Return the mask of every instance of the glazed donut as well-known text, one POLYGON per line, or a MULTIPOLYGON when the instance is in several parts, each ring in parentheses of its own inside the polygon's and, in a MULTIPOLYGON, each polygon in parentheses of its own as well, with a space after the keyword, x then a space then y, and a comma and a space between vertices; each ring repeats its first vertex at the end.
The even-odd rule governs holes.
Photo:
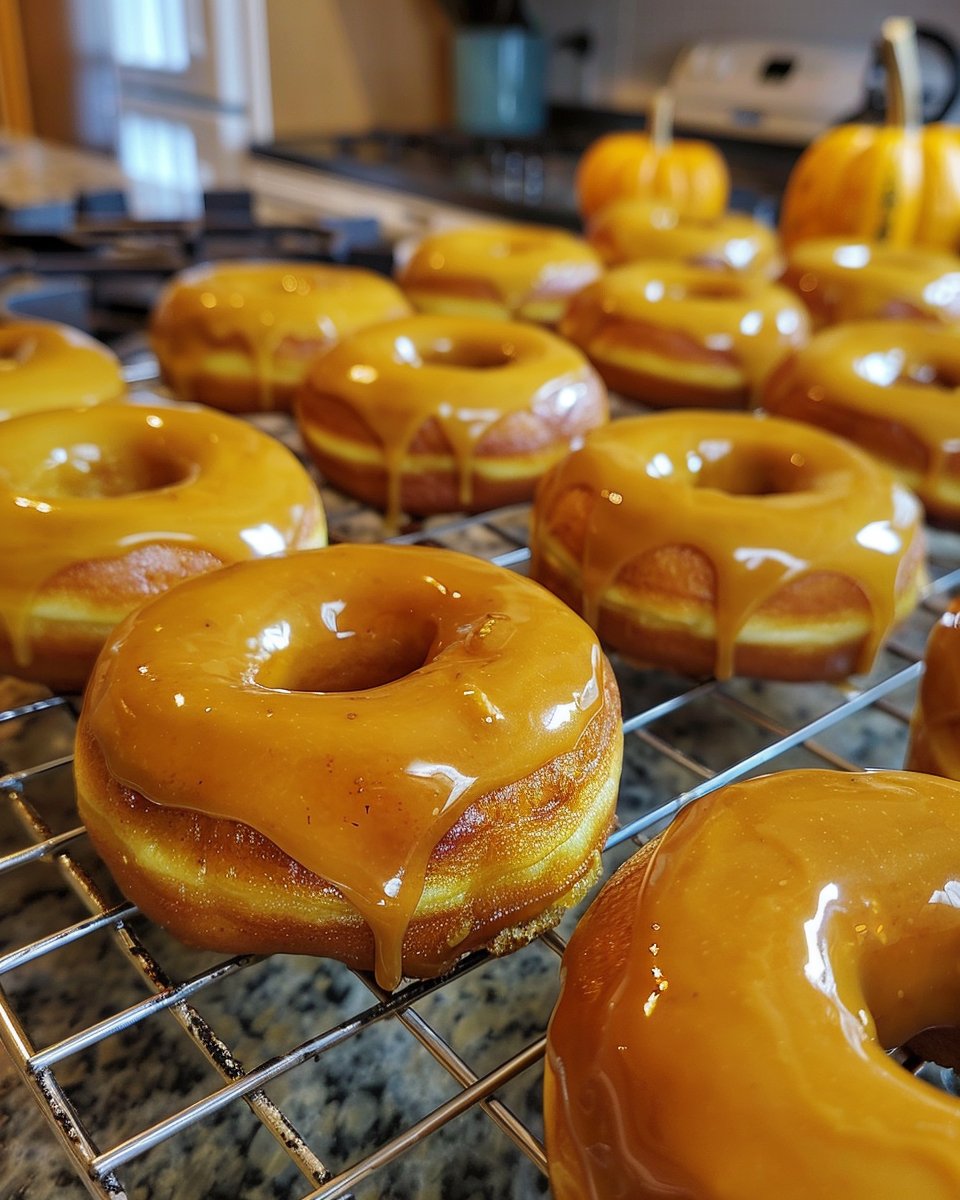
POLYGON ((435 314, 526 320, 553 326, 559 320, 571 295, 599 276, 602 268, 599 258, 583 239, 561 229, 531 225, 494 224, 439 232, 423 238, 397 273, 398 282, 418 310, 435 314))
POLYGON ((780 679, 840 679, 867 670, 890 627, 914 608, 924 572, 921 508, 914 497, 862 451, 833 435, 789 421, 746 414, 703 412, 664 413, 621 420, 588 436, 584 446, 548 473, 537 492, 531 532, 531 574, 586 618, 606 643, 634 660, 696 676, 737 674, 780 679))
POLYGON ((783 282, 799 294, 810 311, 815 327, 847 321, 878 318, 917 318, 953 325, 960 323, 960 257, 919 247, 896 247, 878 243, 853 243, 839 239, 814 239, 792 246, 783 282))
POLYGON ((120 398, 126 389, 119 362, 108 348, 82 332, 69 326, 44 321, 10 320, 0 323, 0 420, 37 411, 95 404, 120 398))
POLYGON ((175 276, 163 291, 151 317, 151 338, 163 378, 179 399, 199 402, 234 413, 288 408, 312 357, 344 335, 362 326, 407 315, 411 308, 393 283, 371 272, 357 268, 298 262, 221 262, 194 267, 175 276))
POLYGON ((586 237, 608 267, 652 259, 684 263, 691 266, 739 272, 756 272, 768 278, 774 278, 780 271, 779 244, 775 232, 759 221, 743 213, 728 212, 711 219, 684 216, 676 207, 636 198, 618 200, 603 209, 589 222, 586 237))
POLYGON ((578 351, 547 331, 522 323, 422 315, 356 332, 315 360, 295 406, 304 442, 328 480, 345 491, 385 510, 392 525, 402 510, 421 514, 459 510, 478 511, 531 498, 537 479, 591 428, 607 420, 607 391, 578 351))
POLYGON ((237 420, 203 410, 115 405, 35 414, 0 423, 0 558, 17 568, 6 571, 0 589, 0 670, 62 690, 80 690, 108 633, 136 604, 185 578, 223 564, 292 548, 324 545, 325 521, 316 488, 295 457, 275 440, 237 420))
POLYGON ((808 320, 802 304, 790 292, 759 277, 727 274, 677 263, 649 262, 616 267, 574 297, 558 330, 586 353, 610 387, 626 395, 654 406, 741 407, 785 352, 807 340, 808 320))
POLYGON ((290 952, 330 956, 375 973, 383 987, 394 988, 402 975, 431 976, 447 970, 465 951, 484 946, 503 953, 554 923, 594 880, 613 813, 622 747, 618 687, 591 631, 559 602, 519 575, 466 555, 428 548, 354 545, 243 564, 187 582, 139 610, 108 641, 88 688, 78 729, 76 772, 81 814, 97 847, 124 892, 146 913, 186 942, 225 952, 290 952))
POLYGON ((859 1200, 953 1200, 960 1192, 960 1113, 956 1099, 913 1077, 887 1054, 925 1028, 957 1025, 960 913, 954 897, 960 862, 955 835, 960 789, 954 782, 900 772, 791 771, 725 787, 688 807, 665 833, 620 868, 576 928, 564 955, 562 992, 549 1027, 545 1082, 546 1146, 554 1200, 660 1197, 693 1200, 796 1200, 830 1196, 859 1200))
POLYGON ((821 426, 858 444, 893 470, 921 499, 931 520, 954 526, 960 525, 960 423, 957 412, 957 390, 960 386, 960 340, 956 332, 920 321, 851 322, 819 332, 779 366, 765 384, 758 403, 767 411, 821 426))
POLYGON ((924 670, 911 723, 910 737, 905 766, 910 770, 944 776, 960 781, 960 597, 953 600, 931 632, 924 658, 924 670))

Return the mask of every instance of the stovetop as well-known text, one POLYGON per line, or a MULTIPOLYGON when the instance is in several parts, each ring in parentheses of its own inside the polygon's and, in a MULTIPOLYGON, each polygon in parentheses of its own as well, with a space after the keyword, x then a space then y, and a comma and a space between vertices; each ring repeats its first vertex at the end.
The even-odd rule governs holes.
MULTIPOLYGON (((450 130, 415 132, 376 130, 361 134, 338 135, 317 133, 252 146, 254 155, 327 172, 336 176, 513 219, 532 220, 578 229, 581 223, 575 207, 574 178, 578 159, 591 141, 607 128, 637 127, 638 122, 632 118, 577 114, 561 113, 543 136, 519 139, 482 138, 450 130)), ((799 152, 798 148, 725 140, 717 143, 729 163, 733 184, 732 207, 773 221, 785 182, 799 152)))
POLYGON ((69 201, 0 208, 0 312, 65 322, 89 332, 112 347, 125 359, 138 352, 147 318, 165 281, 173 274, 195 263, 227 259, 282 259, 355 265, 391 274, 394 248, 383 236, 379 222, 372 217, 324 218, 293 224, 265 223, 256 217, 253 194, 246 190, 210 191, 205 194, 202 215, 194 220, 144 220, 131 218, 126 197, 121 191, 82 192, 69 201))
POLYGON ((338 136, 327 135, 305 136, 252 147, 253 154, 331 172, 342 177, 485 212, 537 220, 570 228, 580 227, 573 201, 573 183, 578 151, 561 144, 521 139, 485 139, 449 131, 430 133, 403 133, 372 130, 369 134, 338 136))

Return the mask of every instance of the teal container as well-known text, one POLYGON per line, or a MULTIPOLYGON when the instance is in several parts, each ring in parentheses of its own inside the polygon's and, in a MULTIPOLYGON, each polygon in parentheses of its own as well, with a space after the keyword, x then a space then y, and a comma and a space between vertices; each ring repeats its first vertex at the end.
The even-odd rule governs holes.
POLYGON ((546 66, 546 47, 544 39, 535 32, 521 27, 491 28, 462 28, 455 34, 455 100, 456 124, 465 132, 488 136, 529 136, 542 132, 546 123, 545 82, 546 66))

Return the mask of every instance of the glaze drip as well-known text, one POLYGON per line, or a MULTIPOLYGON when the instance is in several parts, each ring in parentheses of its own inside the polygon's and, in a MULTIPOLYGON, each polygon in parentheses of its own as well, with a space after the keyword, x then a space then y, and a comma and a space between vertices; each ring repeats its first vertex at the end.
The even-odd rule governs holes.
POLYGON ((415 295, 421 290, 442 292, 449 280, 461 285, 468 294, 471 283, 482 294, 492 292, 503 303, 508 315, 519 315, 526 304, 538 297, 571 294, 597 277, 602 267, 597 256, 583 239, 559 229, 526 225, 491 224, 485 226, 447 230, 429 235, 419 243, 397 277, 401 285, 415 295))
MULTIPOLYGON (((207 365, 217 356, 240 352, 248 358, 258 392, 260 409, 268 410, 286 404, 289 390, 301 381, 311 358, 344 334, 363 325, 403 316, 411 310, 397 287, 374 273, 356 268, 281 262, 245 263, 224 262, 198 266, 175 277, 160 296, 152 320, 152 338, 165 375, 180 399, 203 401, 203 376, 218 373, 207 365)), ((227 380, 238 370, 237 365, 223 364, 227 380)))
POLYGON ((578 566, 584 618, 596 629, 601 604, 628 563, 664 546, 692 546, 706 557, 716 575, 716 677, 732 675, 736 639, 752 614, 787 583, 815 571, 834 572, 857 582, 873 614, 870 630, 859 652, 858 670, 866 670, 894 619, 897 575, 902 557, 918 533, 919 506, 914 497, 858 451, 842 441, 792 422, 733 413, 664 413, 624 420, 589 434, 584 446, 546 476, 537 497, 532 540, 534 577, 539 575, 540 546, 565 493, 582 488, 591 498, 582 557, 578 566))
MULTIPOLYGON (((662 331, 657 335, 679 335, 706 354, 726 357, 743 372, 739 384, 758 385, 790 347, 803 344, 808 335, 808 320, 803 306, 788 289, 769 283, 759 275, 739 275, 678 263, 651 261, 616 267, 576 295, 560 325, 560 331, 600 364, 613 363, 628 368, 643 346, 637 343, 637 331, 662 331)), ((677 376, 684 378, 690 368, 689 353, 677 355, 677 376)), ((712 387, 709 373, 703 377, 703 388, 712 387)))
POLYGON ((119 363, 114 354, 104 346, 80 331, 50 322, 10 321, 0 324, 0 420, 39 411, 81 405, 90 405, 121 398, 125 387, 119 363))
POLYGON ((955 1026, 960 991, 954 966, 960 939, 960 861, 955 834, 960 788, 943 780, 901 772, 790 771, 722 789, 686 809, 650 852, 619 871, 575 931, 565 954, 563 990, 550 1027, 545 1091, 548 1159, 556 1200, 611 1200, 619 1196, 798 1200, 813 1195, 895 1200, 909 1193, 946 1200, 960 1192, 960 1105, 955 1098, 913 1078, 885 1053, 927 1027, 955 1026))
POLYGON ((427 862, 438 843, 474 801, 574 748, 601 708, 599 648, 583 640, 580 619, 530 581, 452 552, 377 546, 353 546, 241 565, 181 584, 126 622, 108 645, 88 690, 84 714, 114 776, 158 804, 193 810, 251 825, 314 874, 335 884, 374 932, 378 980, 393 988, 401 979, 403 936, 422 895, 427 862), (370 665, 409 637, 417 642, 395 662, 423 662, 399 678, 359 690, 350 684, 377 678, 370 665), (299 691, 310 680, 345 690, 299 691), (543 646, 564 646, 564 654, 543 655, 543 646))
POLYGON ((18 665, 27 666, 32 658, 30 623, 37 596, 62 571, 77 563, 118 559, 142 546, 175 545, 212 554, 211 566, 279 552, 322 535, 323 521, 319 498, 309 477, 280 443, 240 421, 209 411, 109 404, 94 408, 40 413, 0 425, 0 552, 18 568, 0 578, 0 625, 7 630, 18 665))
MULTIPOLYGON (((347 405, 370 431, 382 448, 387 475, 387 523, 395 527, 400 516, 403 477, 415 438, 429 420, 436 423, 454 460, 460 504, 468 510, 472 504, 474 468, 485 437, 506 417, 528 413, 556 429, 557 454, 564 448, 565 415, 585 406, 600 385, 579 353, 550 334, 529 325, 473 319, 420 316, 359 331, 316 360, 298 400, 298 418, 305 431, 315 422, 322 427, 326 397, 334 397, 347 405)), ((531 448, 542 449, 543 432, 528 437, 531 448)), ((605 402, 590 405, 601 419, 606 415, 605 402)), ((572 429, 583 423, 577 417, 572 429)))
POLYGON ((896 247, 877 242, 813 238, 800 243, 791 249, 785 280, 803 297, 817 322, 831 324, 869 318, 920 318, 954 325, 960 322, 960 260, 954 255, 921 247, 896 247))
POLYGON ((960 600, 955 599, 932 630, 924 656, 925 668, 911 725, 911 736, 906 765, 911 770, 928 772, 960 780, 960 600))
POLYGON ((947 517, 955 516, 957 504, 938 494, 938 485, 949 475, 959 473, 960 443, 956 415, 960 401, 960 343, 953 332, 915 321, 857 321, 821 331, 772 375, 760 403, 772 413, 821 425, 863 446, 908 480, 932 509, 947 517))
POLYGON ((758 272, 768 277, 777 272, 779 255, 776 235, 768 226, 744 214, 732 212, 710 219, 685 216, 676 207, 636 198, 626 198, 607 205, 590 221, 587 238, 608 265, 654 259, 675 261, 692 266, 721 270, 758 272))

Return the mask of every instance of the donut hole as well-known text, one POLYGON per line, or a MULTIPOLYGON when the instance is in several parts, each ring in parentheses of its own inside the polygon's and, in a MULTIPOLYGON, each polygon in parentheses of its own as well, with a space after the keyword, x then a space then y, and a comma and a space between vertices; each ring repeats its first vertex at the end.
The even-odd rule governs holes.
POLYGON ((960 385, 960 371, 957 364, 932 361, 926 357, 909 357, 901 347, 892 347, 886 350, 872 351, 854 360, 854 371, 861 379, 880 387, 888 387, 905 382, 952 391, 960 385))
POLYGON ((912 382, 925 386, 951 391, 960 388, 960 365, 953 363, 949 365, 927 361, 906 362, 903 372, 903 378, 912 382))
POLYGON ((507 258, 521 255, 541 253, 545 247, 543 239, 519 233, 515 235, 500 237, 488 244, 488 252, 491 258, 507 258))
POLYGON ((315 337, 306 338, 291 335, 281 339, 274 352, 274 362, 288 362, 294 364, 307 364, 328 344, 329 339, 321 332, 315 337))
POLYGON ((20 337, 0 347, 0 372, 13 371, 23 366, 36 352, 38 344, 36 337, 29 336, 27 337, 20 337))
POLYGON ((417 367, 438 366, 478 370, 491 370, 508 366, 515 362, 517 355, 517 347, 511 340, 497 338, 463 337, 437 337, 428 341, 416 342, 408 336, 398 338, 395 348, 395 357, 398 362, 417 367))
MULTIPOLYGON (((960 1067, 960 1030, 955 1026, 960 1008, 960 977, 948 964, 954 963, 960 946, 960 932, 933 920, 931 925, 912 930, 910 935, 886 944, 873 944, 866 948, 856 964, 865 1008, 873 1017, 878 1043, 889 1051, 896 1051, 912 1070, 925 1061, 949 1068, 960 1067), (921 940, 926 949, 922 954, 916 949, 921 940)), ((934 891, 928 908, 935 912, 941 905, 954 908, 957 882, 947 879, 941 891, 934 891)), ((930 841, 915 849, 918 854, 927 854, 927 846, 935 846, 937 834, 931 831, 930 841)), ((916 923, 931 919, 931 913, 926 913, 916 923)))
POLYGON ((12 484, 34 495, 51 500, 113 498, 160 490, 186 482, 193 474, 193 465, 159 447, 147 446, 136 442, 107 445, 89 442, 75 442, 50 448, 44 461, 30 470, 27 466, 12 474, 12 484))
POLYGON ((692 484, 698 488, 706 488, 737 496, 767 496, 793 494, 812 490, 817 469, 803 453, 759 445, 737 447, 727 444, 720 446, 702 446, 693 454, 687 456, 687 464, 692 473, 692 484))
POLYGON ((739 281, 729 278, 721 272, 712 273, 706 272, 701 278, 684 286, 680 297, 695 300, 733 300, 740 299, 746 294, 742 285, 739 281))
POLYGON ((423 667, 429 659, 436 636, 436 623, 433 618, 409 613, 357 613, 355 619, 350 607, 337 602, 321 604, 307 645, 300 643, 274 652, 257 672, 257 683, 264 687, 291 692, 312 693, 335 693, 368 691, 399 680, 423 667))
POLYGON ((956 1093, 960 1091, 960 1080, 956 1077, 960 1069, 960 1028, 953 1026, 938 1026, 923 1030, 912 1037, 900 1048, 903 1056, 903 1066, 926 1079, 956 1093), (919 1063, 930 1064, 947 1072, 947 1078, 939 1077, 927 1070, 920 1070, 919 1063))
POLYGON ((814 424, 857 445, 875 457, 901 470, 921 474, 929 468, 929 451, 917 433, 887 414, 866 411, 862 408, 847 408, 842 398, 829 399, 811 389, 786 392, 779 397, 772 393, 764 400, 770 412, 814 424))

